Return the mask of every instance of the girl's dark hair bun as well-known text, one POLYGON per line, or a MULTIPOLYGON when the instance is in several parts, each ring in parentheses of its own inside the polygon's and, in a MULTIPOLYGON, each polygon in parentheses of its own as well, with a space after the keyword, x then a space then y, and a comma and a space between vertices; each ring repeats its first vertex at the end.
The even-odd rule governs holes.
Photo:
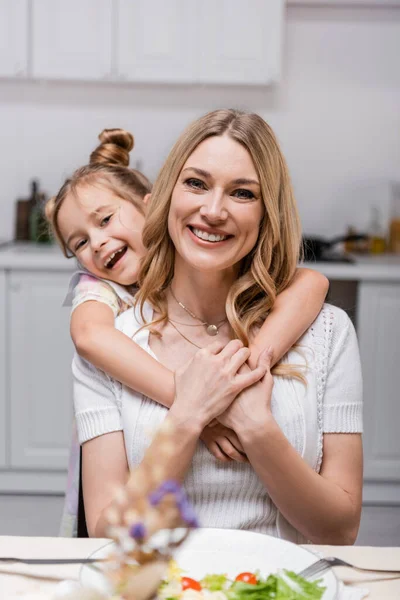
POLYGON ((129 166, 129 153, 134 146, 134 138, 132 134, 122 129, 115 128, 113 129, 104 129, 99 136, 101 143, 90 155, 90 164, 92 165, 101 164, 108 165, 129 166))

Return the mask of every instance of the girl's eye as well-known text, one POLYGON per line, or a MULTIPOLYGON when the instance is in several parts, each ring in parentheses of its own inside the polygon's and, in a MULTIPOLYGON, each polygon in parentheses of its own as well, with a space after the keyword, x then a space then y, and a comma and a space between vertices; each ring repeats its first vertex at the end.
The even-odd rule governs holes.
POLYGON ((241 200, 251 200, 255 198, 255 196, 253 192, 249 190, 243 189, 236 189, 232 194, 232 195, 241 200))
POLYGON ((190 178, 184 181, 184 183, 189 187, 197 190, 201 190, 206 189, 206 187, 203 181, 199 179, 195 178, 190 178))
POLYGON ((80 240, 75 246, 75 250, 74 251, 76 252, 80 250, 86 243, 86 242, 85 238, 84 240, 80 240))
POLYGON ((101 220, 101 226, 108 224, 111 219, 112 215, 109 215, 105 217, 101 220))

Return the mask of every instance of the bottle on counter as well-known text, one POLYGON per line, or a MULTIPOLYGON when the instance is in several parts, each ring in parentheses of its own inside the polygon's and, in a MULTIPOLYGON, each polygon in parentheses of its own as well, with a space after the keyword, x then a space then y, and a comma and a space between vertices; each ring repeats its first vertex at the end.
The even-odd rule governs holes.
POLYGON ((369 250, 371 254, 381 254, 385 252, 386 248, 386 237, 384 229, 382 225, 381 218, 381 213, 378 207, 374 206, 371 209, 371 218, 369 228, 369 250))
POLYGON ((46 196, 43 192, 39 192, 39 186, 37 181, 33 180, 31 184, 31 206, 29 223, 30 239, 31 241, 39 243, 52 243, 50 232, 44 213, 44 208, 46 201, 46 196))
POLYGON ((392 195, 391 210, 389 233, 389 251, 400 255, 400 181, 399 183, 393 184, 392 188, 393 196, 392 195))
POLYGON ((31 214, 34 206, 37 200, 37 196, 38 184, 36 180, 33 180, 30 185, 30 192, 29 197, 17 199, 16 206, 15 233, 15 240, 20 241, 31 241, 31 214))
MULTIPOLYGON (((356 251, 356 245, 354 241, 352 240, 346 240, 344 243, 344 249, 346 253, 351 253, 356 251)), ((346 236, 349 237, 356 234, 357 232, 355 228, 353 226, 349 225, 346 230, 346 236)))

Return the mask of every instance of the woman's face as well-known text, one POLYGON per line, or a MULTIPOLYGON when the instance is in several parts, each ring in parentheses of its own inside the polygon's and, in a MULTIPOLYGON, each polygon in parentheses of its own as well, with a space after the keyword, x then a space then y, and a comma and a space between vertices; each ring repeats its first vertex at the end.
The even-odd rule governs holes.
POLYGON ((97 277, 108 279, 122 285, 130 285, 136 282, 141 258, 145 252, 142 241, 142 231, 144 223, 144 217, 132 203, 117 196, 105 187, 90 185, 86 185, 78 189, 78 195, 69 194, 63 202, 58 214, 59 229, 68 248, 77 258, 81 265, 97 277))
POLYGON ((177 253, 185 263, 200 271, 218 271, 231 268, 239 263, 255 246, 264 209, 258 177, 249 152, 240 144, 225 135, 206 139, 195 149, 184 165, 173 190, 168 221, 168 229, 177 253))

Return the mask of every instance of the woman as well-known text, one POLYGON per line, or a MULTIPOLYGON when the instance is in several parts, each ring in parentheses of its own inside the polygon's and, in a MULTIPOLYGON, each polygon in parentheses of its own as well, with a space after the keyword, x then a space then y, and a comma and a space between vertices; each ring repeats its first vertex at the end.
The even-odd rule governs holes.
MULTIPOLYGON (((263 353, 254 371, 244 364, 249 354, 245 345, 266 317, 276 295, 290 283, 298 262, 301 237, 298 216, 286 165, 272 130, 259 116, 228 110, 211 112, 191 125, 176 142, 155 184, 143 238, 148 251, 143 263, 136 306, 117 319, 117 327, 176 373, 176 399, 167 417, 178 431, 175 460, 171 460, 171 475, 185 480, 185 488, 203 527, 240 528, 263 532, 300 542, 348 544, 356 540, 361 510, 362 470, 362 415, 360 363, 354 329, 343 311, 327 305, 298 344, 274 370, 274 388, 268 369, 268 355, 263 353), (249 463, 218 463, 197 443, 203 428, 215 418, 236 432, 249 463), (209 346, 208 327, 217 327, 220 341, 209 346)), ((84 497, 89 534, 104 535, 107 510, 116 487, 125 484, 129 468, 141 461, 147 442, 146 429, 165 420, 168 410, 139 394, 135 394, 76 356, 74 362, 76 419, 83 450, 84 497)))

